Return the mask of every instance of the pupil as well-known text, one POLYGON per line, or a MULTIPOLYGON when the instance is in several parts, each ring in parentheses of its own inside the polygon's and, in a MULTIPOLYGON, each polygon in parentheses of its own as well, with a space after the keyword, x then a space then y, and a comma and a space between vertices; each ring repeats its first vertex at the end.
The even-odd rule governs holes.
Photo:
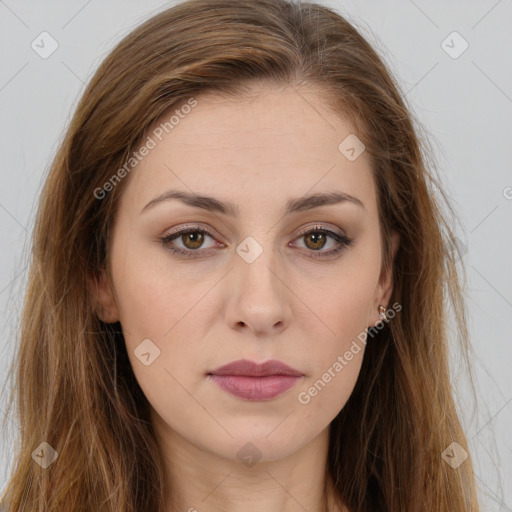
POLYGON ((313 241, 314 248, 322 248, 323 246, 322 239, 325 235, 322 233, 318 233, 314 234, 315 233, 309 235, 309 236, 313 241), (315 245, 319 243, 320 243, 320 247, 319 247, 315 245))
POLYGON ((189 241, 192 245, 193 248, 196 248, 201 245, 202 241, 202 234, 198 232, 191 232, 184 235, 189 239, 189 241))

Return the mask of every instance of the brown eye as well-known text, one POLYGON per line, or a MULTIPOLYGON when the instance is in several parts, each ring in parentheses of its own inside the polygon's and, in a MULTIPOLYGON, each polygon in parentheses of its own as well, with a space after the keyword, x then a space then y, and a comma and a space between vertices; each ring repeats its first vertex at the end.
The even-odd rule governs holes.
POLYGON ((316 250, 322 249, 325 245, 327 240, 325 233, 316 231, 312 231, 304 235, 304 240, 311 240, 311 243, 306 242, 306 246, 311 249, 316 250))
MULTIPOLYGON (((180 230, 161 238, 161 242, 164 248, 168 249, 177 254, 187 256, 198 256, 205 251, 200 250, 204 245, 208 238, 215 242, 213 235, 208 230, 200 228, 189 228, 180 230)), ((204 250, 214 247, 215 243, 209 247, 204 248, 204 250)))
MULTIPOLYGON (((348 238, 343 234, 319 226, 299 234, 298 240, 304 243, 303 249, 307 249, 310 256, 319 258, 333 256, 341 252, 346 248, 352 245, 352 240, 348 238), (329 247, 329 241, 333 247, 329 247), (326 248, 327 246, 328 250, 321 250, 326 248)), ((181 256, 194 257, 202 257, 209 248, 220 247, 214 244, 209 247, 203 247, 207 237, 215 242, 215 238, 208 230, 201 228, 194 228, 188 227, 161 238, 162 245, 167 249, 181 256)))
POLYGON ((182 241, 187 249, 196 249, 200 248, 204 241, 204 233, 199 231, 188 231, 190 232, 181 233, 182 241))
POLYGON ((316 226, 312 229, 302 232, 296 240, 300 240, 304 244, 304 248, 307 249, 310 256, 318 258, 333 256, 341 252, 346 248, 352 245, 353 241, 343 234, 335 232, 322 226, 316 226), (332 247, 328 247, 330 241, 332 247), (326 248, 327 246, 327 250, 322 250, 326 248))

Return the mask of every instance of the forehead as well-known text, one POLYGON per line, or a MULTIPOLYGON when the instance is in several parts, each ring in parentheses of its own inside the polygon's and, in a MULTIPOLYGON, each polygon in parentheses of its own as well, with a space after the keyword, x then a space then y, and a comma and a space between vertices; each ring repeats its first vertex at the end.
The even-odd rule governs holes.
POLYGON ((340 115, 331 111, 323 100, 321 92, 310 89, 254 87, 249 96, 228 98, 209 93, 198 96, 194 107, 180 112, 179 108, 162 116, 146 134, 155 141, 155 146, 141 161, 130 175, 130 194, 138 205, 171 187, 226 198, 234 196, 247 199, 246 206, 250 207, 255 199, 271 201, 284 197, 296 197, 310 193, 336 190, 359 197, 365 203, 375 204, 375 190, 369 159, 364 151, 354 160, 349 160, 340 148, 342 142, 355 135, 352 125, 340 115), (168 123, 173 113, 180 114, 173 117, 173 123, 168 123))
MULTIPOLYGON (((298 156, 305 156, 315 148, 314 157, 329 147, 335 151, 325 155, 325 159, 337 154, 340 134, 353 134, 353 129, 348 122, 329 110, 322 100, 321 94, 312 90, 291 88, 273 89, 254 87, 250 94, 235 98, 226 98, 210 93, 197 97, 197 104, 189 114, 182 117, 167 138, 174 146, 174 152, 183 152, 200 147, 213 153, 240 158, 257 156, 266 161, 269 149, 277 156, 287 152, 293 155, 307 143, 308 152, 300 151, 298 156)), ((165 115, 159 120, 165 122, 165 115)))

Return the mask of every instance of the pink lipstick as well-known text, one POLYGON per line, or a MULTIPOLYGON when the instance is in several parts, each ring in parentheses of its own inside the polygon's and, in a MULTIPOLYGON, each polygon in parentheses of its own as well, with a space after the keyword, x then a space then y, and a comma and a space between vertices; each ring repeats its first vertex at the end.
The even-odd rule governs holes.
POLYGON ((238 360, 227 364, 216 369, 208 373, 208 377, 220 387, 233 395, 247 400, 260 401, 271 399, 281 394, 295 385, 305 374, 277 360, 270 360, 260 364, 249 360, 238 360))

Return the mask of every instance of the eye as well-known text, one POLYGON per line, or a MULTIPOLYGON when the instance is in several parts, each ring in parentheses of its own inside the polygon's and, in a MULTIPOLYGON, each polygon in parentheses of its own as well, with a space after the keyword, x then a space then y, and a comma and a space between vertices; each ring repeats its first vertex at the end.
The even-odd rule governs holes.
MULTIPOLYGON (((314 227, 304 231, 294 240, 306 240, 305 246, 311 256, 317 258, 333 256, 339 253, 354 242, 342 233, 338 233, 322 226, 314 226, 314 227), (321 251, 327 244, 329 238, 335 242, 335 247, 326 251, 321 251)), ((161 238, 161 242, 164 247, 176 254, 190 257, 201 256, 204 251, 200 251, 205 241, 205 236, 215 240, 212 234, 209 230, 195 226, 188 226, 161 238), (174 240, 178 239, 183 245, 183 247, 176 247, 174 240)))
POLYGON ((180 230, 165 236, 161 240, 163 246, 175 253, 186 256, 195 256, 194 252, 201 248, 205 240, 205 236, 214 239, 212 234, 206 229, 192 226, 180 230), (177 239, 184 244, 184 248, 177 247, 173 244, 170 243, 177 239))
POLYGON ((322 226, 314 226, 314 227, 302 232, 296 240, 305 240, 305 246, 313 252, 310 256, 319 258, 332 256, 338 254, 354 242, 343 234, 335 232, 322 226), (321 251, 326 245, 330 237, 335 243, 335 247, 329 250, 321 251))

